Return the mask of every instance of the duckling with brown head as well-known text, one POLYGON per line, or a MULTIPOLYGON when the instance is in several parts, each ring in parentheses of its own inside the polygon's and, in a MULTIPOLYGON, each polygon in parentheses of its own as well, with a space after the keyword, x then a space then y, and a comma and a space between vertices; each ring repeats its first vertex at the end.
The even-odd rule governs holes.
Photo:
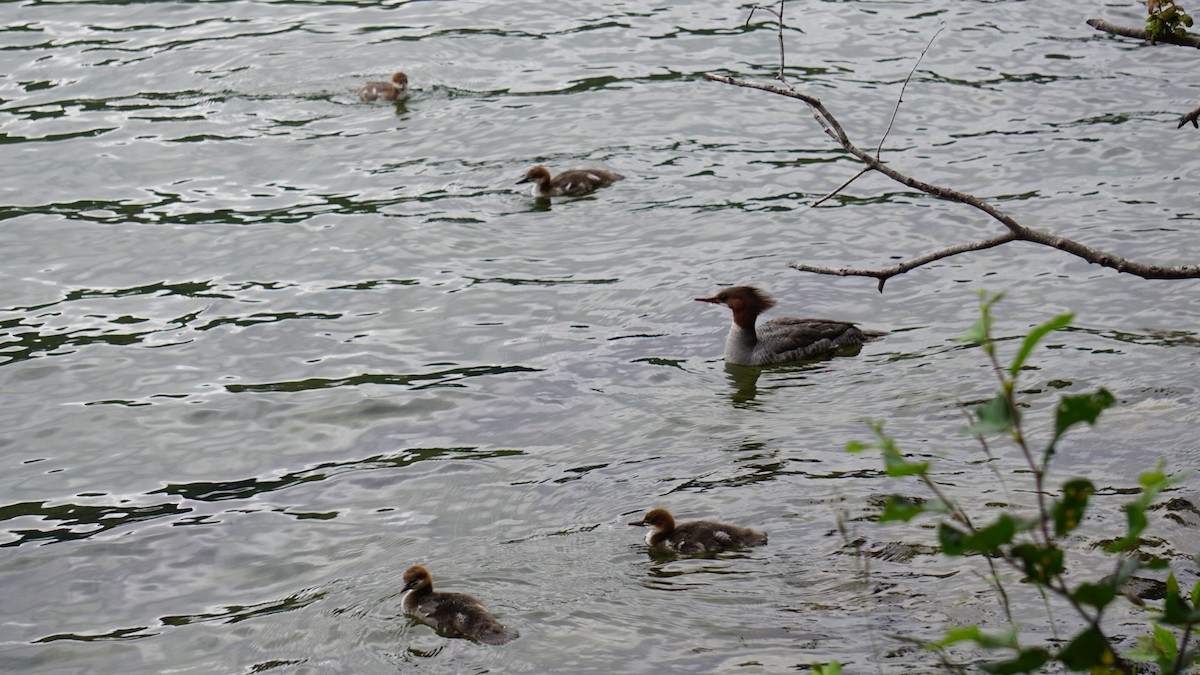
POLYGON ((404 586, 402 590, 408 592, 402 602, 403 611, 441 633, 453 637, 465 637, 490 645, 501 645, 520 636, 517 630, 500 624, 476 598, 466 594, 434 592, 431 574, 422 565, 414 565, 407 569, 403 576, 404 586))

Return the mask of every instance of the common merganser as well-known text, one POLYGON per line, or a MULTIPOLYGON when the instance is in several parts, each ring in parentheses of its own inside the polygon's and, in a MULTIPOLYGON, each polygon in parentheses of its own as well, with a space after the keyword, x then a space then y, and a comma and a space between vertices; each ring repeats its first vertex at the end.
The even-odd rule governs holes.
POLYGON ((767 321, 756 327, 757 316, 775 306, 775 302, 766 294, 751 285, 726 288, 712 298, 695 298, 696 301, 725 305, 733 311, 732 324, 726 339, 724 358, 727 363, 752 366, 762 366, 823 357, 841 350, 857 346, 887 334, 881 331, 863 330, 852 323, 835 320, 808 318, 778 318, 767 321))
POLYGON ((414 565, 407 569, 402 577, 405 583, 402 591, 409 591, 402 601, 403 610, 440 633, 455 637, 467 637, 489 645, 500 645, 519 637, 518 631, 500 624, 477 599, 469 595, 457 593, 434 592, 431 574, 422 565, 414 565))
POLYGON ((392 75, 390 82, 373 81, 368 82, 358 89, 358 97, 364 101, 393 101, 406 94, 408 83, 407 75, 403 72, 397 72, 392 75))
POLYGON ((757 546, 766 544, 768 539, 767 534, 744 527, 708 521, 693 521, 677 524, 669 510, 657 508, 646 513, 642 519, 627 524, 634 526, 647 526, 653 529, 646 536, 646 544, 652 548, 685 553, 706 553, 738 548, 757 546))
POLYGON ((582 169, 565 171, 552 178, 550 172, 546 167, 539 165, 529 170, 517 184, 534 182, 533 192, 534 196, 544 197, 584 195, 602 187, 623 179, 622 175, 600 169, 582 169))

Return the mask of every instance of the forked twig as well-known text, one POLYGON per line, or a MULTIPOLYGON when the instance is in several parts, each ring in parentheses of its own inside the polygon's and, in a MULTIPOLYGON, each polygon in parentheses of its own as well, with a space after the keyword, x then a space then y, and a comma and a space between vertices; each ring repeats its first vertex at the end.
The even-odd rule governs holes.
POLYGON ((784 15, 784 4, 785 0, 780 0, 778 9, 757 5, 753 5, 744 25, 749 26, 751 20, 756 10, 763 10, 775 16, 778 28, 777 33, 779 48, 779 69, 776 78, 785 85, 791 88, 784 75, 785 65, 785 53, 784 30, 785 26, 784 15))

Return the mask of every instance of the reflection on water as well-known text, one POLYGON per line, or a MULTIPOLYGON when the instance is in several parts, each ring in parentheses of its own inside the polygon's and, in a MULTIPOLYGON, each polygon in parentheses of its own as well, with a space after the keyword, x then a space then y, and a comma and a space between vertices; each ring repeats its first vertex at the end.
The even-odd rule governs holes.
POLYGON ((768 367, 759 367, 725 363, 724 367, 729 383, 734 391, 729 395, 734 407, 752 409, 761 408, 761 403, 757 399, 760 393, 758 382, 764 372, 768 373, 769 384, 765 385, 761 393, 767 394, 772 390, 787 387, 812 386, 818 383, 810 380, 809 373, 814 373, 818 376, 829 369, 827 362, 831 359, 842 357, 853 357, 861 353, 862 345, 857 345, 820 359, 768 367))

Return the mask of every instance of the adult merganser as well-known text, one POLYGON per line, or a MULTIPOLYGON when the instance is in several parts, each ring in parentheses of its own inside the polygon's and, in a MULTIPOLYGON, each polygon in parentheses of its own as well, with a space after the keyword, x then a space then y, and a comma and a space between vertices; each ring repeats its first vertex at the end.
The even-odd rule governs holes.
POLYGON ((767 543, 767 534, 744 527, 708 521, 693 521, 677 524, 669 510, 657 508, 650 511, 640 520, 628 523, 632 526, 647 526, 653 529, 646 536, 647 545, 653 548, 685 553, 706 553, 731 549, 763 545, 767 543))
POLYGON ((732 324, 725 343, 724 358, 727 363, 754 366, 762 366, 823 357, 844 349, 854 347, 887 334, 881 331, 863 330, 852 323, 834 320, 806 318, 775 318, 756 327, 757 316, 775 306, 775 302, 766 294, 752 286, 738 286, 725 289, 712 298, 696 298, 697 301, 726 305, 733 311, 732 324))
POLYGON ((519 637, 518 631, 500 624, 477 599, 469 595, 457 593, 434 592, 431 574, 422 565, 414 565, 406 570, 403 576, 405 584, 402 591, 409 591, 402 601, 403 610, 441 633, 455 637, 468 637, 489 645, 503 644, 519 637))
POLYGON ((390 82, 373 81, 368 82, 358 89, 358 97, 364 101, 394 101, 407 93, 408 78, 404 72, 397 72, 392 75, 390 82))
POLYGON ((566 171, 553 177, 545 166, 538 165, 529 170, 517 184, 534 182, 533 195, 541 197, 550 197, 567 195, 571 196, 587 194, 599 188, 623 179, 622 175, 599 169, 583 169, 566 171))

